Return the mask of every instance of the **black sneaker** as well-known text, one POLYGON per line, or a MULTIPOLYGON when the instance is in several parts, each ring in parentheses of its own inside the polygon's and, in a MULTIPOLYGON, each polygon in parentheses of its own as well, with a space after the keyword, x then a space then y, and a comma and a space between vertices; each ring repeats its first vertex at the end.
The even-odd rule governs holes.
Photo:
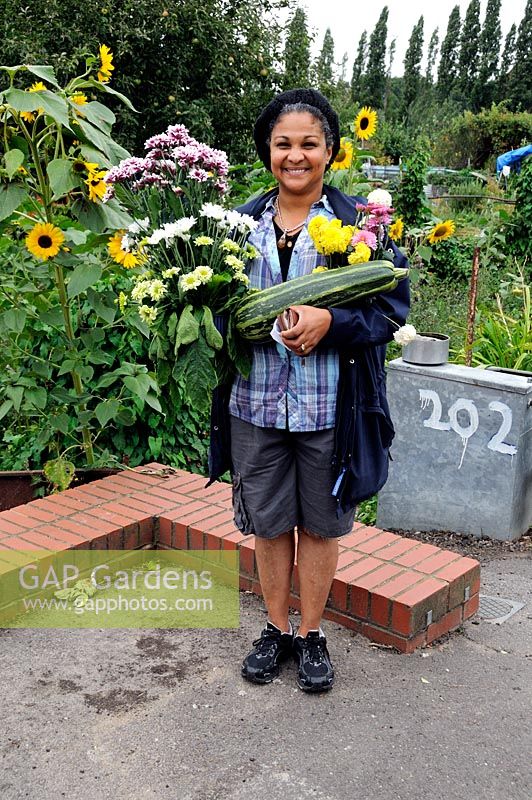
POLYGON ((289 658, 293 652, 293 633, 284 633, 272 623, 268 622, 259 639, 253 641, 254 647, 244 660, 242 666, 241 673, 244 678, 252 682, 262 684, 271 682, 279 675, 281 663, 289 658))
POLYGON ((334 672, 327 649, 325 636, 319 630, 310 630, 306 637, 296 636, 293 644, 294 658, 299 665, 298 676, 298 687, 304 691, 311 692, 319 692, 331 689, 334 682, 334 672))

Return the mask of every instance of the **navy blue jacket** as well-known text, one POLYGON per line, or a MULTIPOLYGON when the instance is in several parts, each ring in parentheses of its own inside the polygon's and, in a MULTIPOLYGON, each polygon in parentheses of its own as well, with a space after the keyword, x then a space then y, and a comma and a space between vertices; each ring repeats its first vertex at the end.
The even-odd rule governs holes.
MULTIPOLYGON (((336 469, 336 480, 330 491, 336 497, 338 517, 377 492, 385 483, 388 473, 389 449, 394 433, 386 397, 385 370, 386 343, 391 341, 396 328, 386 317, 401 325, 405 323, 410 305, 408 279, 403 279, 394 290, 356 303, 348 308, 331 308, 332 320, 331 327, 317 347, 337 348, 340 359, 340 371, 336 403, 334 465, 336 469)), ((228 470, 232 471, 230 440, 229 401, 231 385, 219 386, 214 392, 211 410, 211 432, 209 460, 209 485, 228 470)), ((324 191, 336 216, 345 224, 353 224, 357 217, 356 202, 366 203, 364 198, 347 196, 334 187, 324 185, 324 191)), ((274 189, 237 209, 258 219, 261 215, 268 201, 278 190, 274 189)), ((390 240, 384 245, 393 251, 395 266, 407 267, 407 260, 390 240)), ((221 333, 225 333, 223 319, 218 319, 217 323, 221 333)))

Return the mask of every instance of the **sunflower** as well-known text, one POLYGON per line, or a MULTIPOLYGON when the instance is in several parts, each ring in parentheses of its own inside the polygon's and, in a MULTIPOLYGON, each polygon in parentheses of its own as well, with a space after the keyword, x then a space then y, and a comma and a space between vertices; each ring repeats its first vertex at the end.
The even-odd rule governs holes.
POLYGON ((446 220, 435 225, 428 235, 429 244, 435 244, 448 238, 455 232, 455 223, 451 220, 446 220))
POLYGON ((84 183, 89 187, 89 199, 93 202, 97 202, 103 198, 107 189, 107 185, 104 179, 107 174, 107 170, 91 171, 89 169, 87 178, 84 183))
POLYGON ((402 238, 404 227, 403 219, 399 216, 389 228, 388 233, 390 238, 394 241, 398 241, 402 238))
POLYGON ((99 49, 99 55, 101 63, 97 76, 98 80, 103 83, 109 82, 112 72, 115 68, 112 63, 113 55, 107 45, 102 44, 99 49))
POLYGON ((366 140, 372 137, 375 133, 377 126, 377 112, 369 107, 365 106, 360 111, 354 121, 355 133, 358 138, 362 140, 366 140))
POLYGON ((70 98, 75 104, 80 106, 84 105, 88 103, 88 99, 86 95, 82 92, 80 91, 76 91, 70 98))
POLYGON ((56 255, 65 239, 63 232, 51 223, 37 223, 34 227, 28 234, 25 241, 26 247, 35 257, 45 260, 56 255))
POLYGON ((108 242, 108 250, 113 260, 127 269, 134 268, 144 260, 134 253, 123 249, 122 246, 122 239, 125 233, 123 230, 115 233, 108 242))
POLYGON ((331 166, 331 169, 335 171, 349 169, 351 165, 353 157, 353 144, 343 137, 340 142, 340 148, 336 157, 331 166))
MULTIPOLYGON (((42 81, 38 81, 30 85, 32 86, 25 90, 28 92, 33 92, 46 91, 46 86, 42 81)), ((21 116, 25 121, 30 123, 35 120, 35 113, 30 111, 21 111, 21 116)), ((44 109, 41 108, 37 109, 37 114, 44 113, 44 109)))

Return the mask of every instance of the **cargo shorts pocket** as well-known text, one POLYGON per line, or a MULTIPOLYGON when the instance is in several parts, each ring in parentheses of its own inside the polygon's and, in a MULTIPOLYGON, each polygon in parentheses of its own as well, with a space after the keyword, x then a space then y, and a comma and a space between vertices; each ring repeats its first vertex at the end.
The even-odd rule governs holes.
POLYGON ((234 517, 234 521, 237 528, 244 534, 248 534, 253 533, 253 526, 245 505, 242 494, 242 482, 240 473, 235 473, 232 478, 232 497, 234 517))

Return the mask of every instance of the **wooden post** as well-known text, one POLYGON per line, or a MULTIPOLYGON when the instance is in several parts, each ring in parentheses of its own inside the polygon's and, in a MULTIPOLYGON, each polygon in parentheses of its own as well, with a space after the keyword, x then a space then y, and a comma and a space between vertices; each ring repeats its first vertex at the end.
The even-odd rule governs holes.
POLYGON ((479 265, 479 257, 480 247, 474 247, 471 277, 470 282, 467 327, 467 335, 465 353, 465 362, 466 366, 470 367, 472 362, 472 352, 474 339, 476 307, 478 283, 479 265))

